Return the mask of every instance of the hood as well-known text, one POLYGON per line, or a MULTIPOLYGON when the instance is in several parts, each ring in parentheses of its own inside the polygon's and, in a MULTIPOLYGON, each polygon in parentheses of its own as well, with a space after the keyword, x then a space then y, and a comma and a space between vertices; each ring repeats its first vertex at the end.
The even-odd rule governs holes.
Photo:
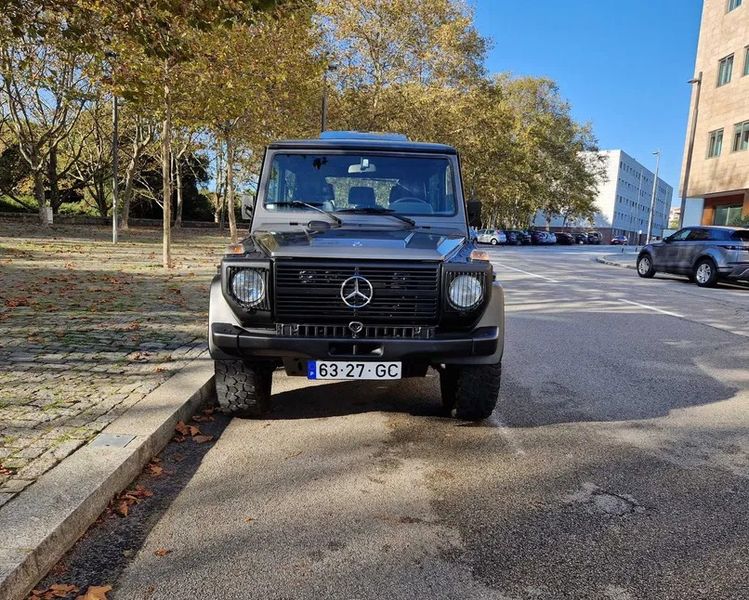
POLYGON ((272 258, 335 258, 358 259, 442 261, 456 252, 465 242, 465 235, 459 232, 441 233, 413 230, 397 230, 377 231, 343 228, 319 232, 292 231, 280 232, 256 232, 253 236, 254 242, 272 258))

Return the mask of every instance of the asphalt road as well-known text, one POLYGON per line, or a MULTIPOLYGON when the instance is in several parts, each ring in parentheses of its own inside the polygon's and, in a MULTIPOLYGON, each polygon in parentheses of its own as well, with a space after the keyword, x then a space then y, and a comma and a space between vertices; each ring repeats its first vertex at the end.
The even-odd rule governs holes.
POLYGON ((741 600, 749 597, 749 288, 730 286, 705 291, 677 277, 640 280, 632 270, 597 264, 592 257, 611 252, 600 248, 490 249, 505 290, 508 307, 504 375, 498 408, 489 421, 475 425, 446 418, 441 411, 437 377, 384 384, 332 383, 315 385, 276 374, 274 412, 267 421, 219 420, 207 425, 216 441, 166 450, 164 464, 177 473, 153 506, 124 519, 137 534, 116 533, 106 526, 94 529, 68 560, 69 567, 91 572, 105 547, 116 551, 106 562, 116 600, 149 598, 366 599, 468 599, 741 600), (185 464, 175 469, 175 452, 185 464))

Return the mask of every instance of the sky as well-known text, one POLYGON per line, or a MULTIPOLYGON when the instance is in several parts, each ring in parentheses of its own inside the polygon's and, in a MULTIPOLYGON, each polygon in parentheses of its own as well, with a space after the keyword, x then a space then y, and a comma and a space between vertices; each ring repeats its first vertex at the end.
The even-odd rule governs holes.
POLYGON ((678 204, 678 192, 691 93, 688 81, 693 77, 702 1, 698 0, 517 0, 474 0, 476 24, 481 34, 493 40, 486 65, 491 72, 510 72, 516 75, 546 76, 557 81, 561 94, 571 103, 573 116, 579 121, 591 122, 601 149, 622 149, 650 169, 655 170, 654 150, 662 151, 660 177, 674 188, 674 204, 678 204))

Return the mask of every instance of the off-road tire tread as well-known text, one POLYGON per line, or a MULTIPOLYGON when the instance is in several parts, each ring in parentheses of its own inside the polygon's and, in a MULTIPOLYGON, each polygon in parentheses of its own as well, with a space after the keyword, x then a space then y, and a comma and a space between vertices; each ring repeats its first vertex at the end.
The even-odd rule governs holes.
POLYGON ((452 409, 456 418, 464 420, 477 421, 489 418, 497 404, 501 381, 501 363, 496 364, 455 366, 447 367, 441 375, 441 388, 443 395, 443 403, 448 410, 452 409))
POLYGON ((268 365, 246 363, 239 360, 228 360, 224 361, 215 361, 215 382, 218 403, 221 411, 227 414, 252 418, 259 418, 266 414, 270 409, 272 370, 268 365))

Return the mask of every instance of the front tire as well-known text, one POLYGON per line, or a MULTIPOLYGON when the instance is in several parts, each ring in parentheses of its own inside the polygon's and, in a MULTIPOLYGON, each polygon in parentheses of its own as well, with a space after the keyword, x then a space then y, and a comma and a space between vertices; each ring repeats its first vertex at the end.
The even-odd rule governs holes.
POLYGON ((261 363, 246 363, 240 360, 228 360, 224 361, 215 361, 215 383, 218 403, 221 411, 232 415, 251 418, 259 418, 269 412, 271 407, 272 366, 261 363))
POLYGON ((637 264, 637 272, 640 277, 645 278, 652 278, 656 273, 656 272, 653 266, 652 259, 648 254, 644 254, 638 257, 637 264))
POLYGON ((694 279, 696 284, 700 287, 710 288, 716 286, 718 279, 718 271, 715 263, 712 259, 706 258, 702 258, 696 264, 694 270, 694 279))
POLYGON ((492 413, 498 400, 501 381, 501 363, 486 365, 447 366, 440 373, 440 380, 443 405, 458 419, 473 421, 478 421, 488 418, 492 413))
POLYGON ((491 245, 495 246, 498 245, 499 242, 498 241, 496 238, 492 238, 490 242, 491 244, 491 245))

